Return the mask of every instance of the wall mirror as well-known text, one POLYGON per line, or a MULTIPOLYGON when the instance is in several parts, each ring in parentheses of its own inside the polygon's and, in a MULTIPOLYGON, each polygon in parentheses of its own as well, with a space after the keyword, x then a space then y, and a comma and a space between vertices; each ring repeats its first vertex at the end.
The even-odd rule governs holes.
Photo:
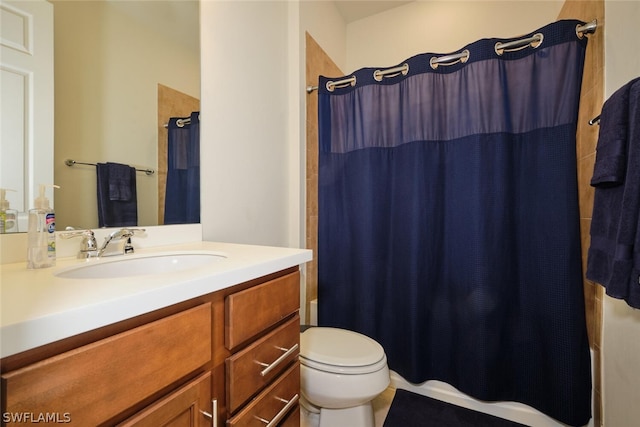
MULTIPOLYGON (((53 5, 54 73, 54 142, 52 163, 54 183, 61 187, 53 196, 58 230, 69 228, 98 228, 96 168, 93 164, 111 162, 129 165, 141 170, 136 175, 138 226, 163 225, 161 206, 164 202, 158 188, 166 178, 161 171, 167 167, 161 164, 163 155, 158 149, 164 138, 166 151, 167 125, 171 113, 178 111, 177 117, 189 117, 192 111, 199 111, 200 83, 199 4, 197 0, 139 1, 99 0, 45 0, 53 5), (67 167, 67 160, 75 160, 75 165, 67 167), (154 170, 152 174, 143 173, 147 169, 154 170)), ((17 199, 24 196, 12 194, 17 199)))

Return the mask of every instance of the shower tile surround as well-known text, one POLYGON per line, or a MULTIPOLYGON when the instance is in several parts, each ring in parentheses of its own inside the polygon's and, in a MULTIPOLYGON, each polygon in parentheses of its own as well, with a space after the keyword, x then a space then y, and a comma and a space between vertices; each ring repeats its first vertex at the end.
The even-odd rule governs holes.
MULTIPOLYGON (((318 231, 318 124, 317 119, 318 111, 317 107, 318 99, 317 90, 307 95, 306 104, 307 108, 306 115, 306 242, 306 248, 311 249, 317 254, 318 231)), ((310 35, 306 32, 306 79, 307 85, 316 86, 318 75, 337 76, 343 75, 343 73, 310 35)), ((317 298, 317 258, 315 258, 307 264, 306 297, 306 312, 308 317, 310 301, 317 298)), ((304 322, 309 323, 309 317, 304 322)))
MULTIPOLYGON (((598 132, 598 126, 589 126, 588 121, 599 114, 603 103, 604 83, 604 0, 593 1, 565 1, 557 19, 579 19, 587 22, 597 18, 599 27, 595 33, 590 35, 586 55, 580 102, 576 149, 578 172, 578 186, 580 209, 580 221, 583 265, 583 281, 586 310, 586 318, 590 344, 594 358, 594 412, 593 417, 594 425, 599 426, 602 420, 600 367, 601 363, 601 334, 603 291, 602 287, 587 280, 584 274, 586 267, 586 256, 590 241, 589 234, 593 204, 594 190, 589 183, 592 176, 598 132)), ((318 195, 318 135, 317 112, 317 90, 307 96, 306 129, 306 247, 317 253, 318 195)), ((306 77, 307 85, 316 86, 318 75, 340 76, 344 74, 328 56, 310 35, 306 33, 306 77)), ((307 264, 306 297, 306 313, 309 313, 309 302, 317 297, 317 257, 307 264)))
POLYGON ((589 120, 600 114, 604 98, 604 36, 605 32, 604 0, 595 1, 565 1, 557 19, 574 18, 586 21, 597 19, 599 27, 594 34, 589 35, 589 41, 585 61, 578 122, 576 151, 577 155, 578 182, 583 269, 583 281, 586 310, 587 329, 594 359, 593 363, 594 414, 593 412, 594 425, 599 426, 602 419, 601 346, 603 291, 602 287, 586 279, 585 273, 586 269, 587 252, 590 244, 590 232, 594 195, 594 188, 590 186, 598 136, 598 126, 589 126, 589 120))

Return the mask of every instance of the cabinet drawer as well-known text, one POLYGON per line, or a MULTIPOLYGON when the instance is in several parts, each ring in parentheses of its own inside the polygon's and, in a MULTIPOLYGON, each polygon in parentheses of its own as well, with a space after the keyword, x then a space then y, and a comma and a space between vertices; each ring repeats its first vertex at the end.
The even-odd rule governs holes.
POLYGON ((257 286, 227 296, 225 300, 225 346, 231 350, 244 343, 266 329, 274 325, 284 318, 298 311, 300 303, 300 291, 299 272, 296 272, 267 282, 257 286))
POLYGON ((165 318, 7 373, 2 376, 6 413, 49 413, 68 414, 73 425, 99 425, 201 367, 211 359, 211 304, 207 303, 165 318))
POLYGON ((232 427, 261 427, 276 419, 281 420, 275 424, 281 424, 285 423, 291 413, 298 409, 298 405, 300 384, 300 377, 299 362, 296 362, 279 378, 242 409, 239 413, 227 421, 227 426, 232 427))
POLYGON ((248 347, 226 359, 226 374, 228 383, 227 392, 227 403, 232 414, 242 405, 287 368, 292 361, 297 360, 300 331, 299 316, 296 316, 248 347))

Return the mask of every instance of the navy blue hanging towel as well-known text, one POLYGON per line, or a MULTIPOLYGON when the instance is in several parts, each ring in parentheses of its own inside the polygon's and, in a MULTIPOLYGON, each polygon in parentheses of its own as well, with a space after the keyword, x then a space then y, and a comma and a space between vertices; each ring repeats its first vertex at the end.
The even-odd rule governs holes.
POLYGON ((138 219, 137 208, 136 171, 134 167, 122 164, 108 162, 96 164, 97 182, 98 222, 99 227, 112 227, 137 226, 138 219))
POLYGON ((640 78, 635 78, 619 89, 604 103, 600 118, 600 126, 593 177, 591 183, 595 188, 594 203, 590 233, 591 239, 587 264, 587 278, 604 286, 607 294, 612 297, 625 300, 631 307, 640 308, 640 78))

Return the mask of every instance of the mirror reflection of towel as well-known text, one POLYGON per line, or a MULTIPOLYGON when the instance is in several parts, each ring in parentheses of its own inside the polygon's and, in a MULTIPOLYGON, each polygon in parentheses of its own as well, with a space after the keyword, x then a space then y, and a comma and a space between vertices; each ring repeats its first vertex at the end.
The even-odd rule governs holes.
POLYGON ((96 165, 97 177, 97 193, 98 215, 99 227, 112 227, 133 226, 137 226, 137 204, 136 181, 136 173, 135 168, 125 165, 114 163, 99 163, 96 165))
POLYGON ((113 201, 130 201, 133 193, 131 187, 132 177, 135 183, 135 170, 131 173, 131 167, 127 165, 116 163, 107 162, 108 172, 109 194, 109 199, 113 201))

